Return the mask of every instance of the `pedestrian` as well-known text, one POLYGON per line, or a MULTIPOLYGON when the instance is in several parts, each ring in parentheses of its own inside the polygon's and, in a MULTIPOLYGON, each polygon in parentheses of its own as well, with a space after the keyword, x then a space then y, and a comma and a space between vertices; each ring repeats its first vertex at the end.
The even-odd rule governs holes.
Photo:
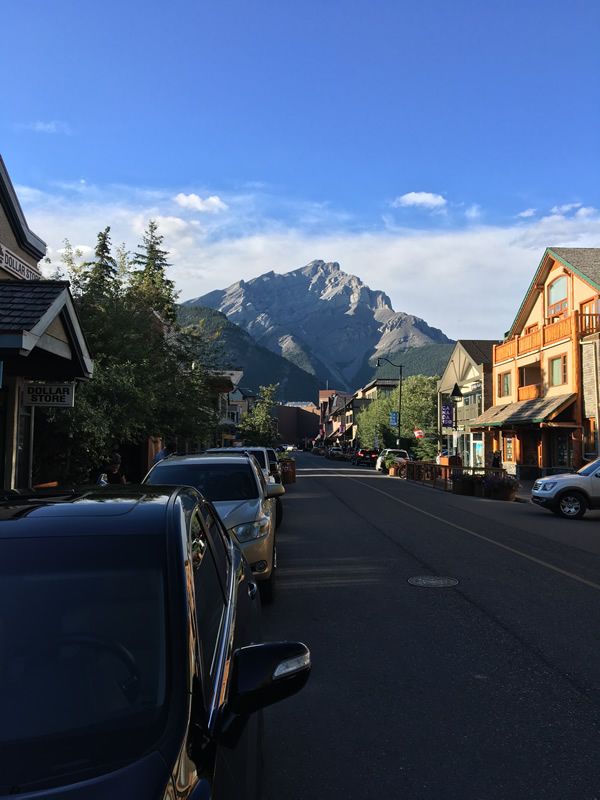
POLYGON ((122 469, 122 462, 120 454, 114 450, 106 464, 105 464, 99 477, 97 483, 102 486, 109 485, 127 484, 125 475, 122 469))
POLYGON ((155 455, 152 463, 155 464, 162 460, 172 453, 175 449, 171 441, 163 440, 163 445, 159 451, 155 455))
POLYGON ((501 466, 501 455, 500 451, 496 450, 497 451, 494 451, 491 464, 492 468, 500 468, 501 466))

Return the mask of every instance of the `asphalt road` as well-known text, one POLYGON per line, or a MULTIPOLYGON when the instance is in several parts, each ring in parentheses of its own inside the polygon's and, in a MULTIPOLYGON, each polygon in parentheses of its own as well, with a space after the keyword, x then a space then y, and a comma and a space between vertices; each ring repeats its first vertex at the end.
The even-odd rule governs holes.
POLYGON ((456 496, 308 454, 298 454, 298 481, 284 497, 285 518, 278 539, 279 574, 274 605, 264 609, 264 638, 304 640, 312 649, 313 673, 303 693, 265 711, 268 799, 273 800, 320 799, 501 800, 600 800, 600 511, 577 521, 565 521, 531 505, 456 496), (459 581, 453 588, 426 588, 408 583, 409 577, 446 575, 459 581))

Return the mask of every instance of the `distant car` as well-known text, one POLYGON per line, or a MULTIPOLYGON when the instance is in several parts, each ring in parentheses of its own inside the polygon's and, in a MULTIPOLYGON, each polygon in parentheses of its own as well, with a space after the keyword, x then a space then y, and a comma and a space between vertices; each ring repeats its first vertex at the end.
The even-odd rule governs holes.
POLYGON ((312 448, 312 454, 317 455, 324 455, 325 453, 325 447, 319 445, 312 448))
POLYGON ((330 447, 325 456, 330 459, 338 459, 340 460, 344 458, 344 450, 340 447, 330 447))
POLYGON ((213 503, 223 523, 231 535, 235 537, 251 567, 255 579, 260 582, 262 597, 267 603, 273 600, 275 573, 277 564, 275 499, 286 492, 281 484, 267 483, 253 456, 246 454, 206 454, 200 455, 177 456, 164 459, 153 467, 142 483, 153 485, 183 485, 192 486, 213 503))
POLYGON ((533 485, 531 501, 565 518, 576 519, 582 518, 587 509, 595 509, 600 508, 600 458, 583 467, 575 473, 560 474, 537 479, 533 485))
POLYGON ((379 450, 373 449, 360 448, 356 450, 352 459, 352 463, 357 465, 364 464, 375 466, 379 454, 379 450))
POLYGON ((254 579, 235 540, 223 528, 212 506, 192 488, 108 486, 62 498, 20 496, 0 504, 0 628, 2 636, 0 795, 52 800, 103 800, 155 798, 254 800, 258 797, 262 749, 262 708, 300 690, 310 671, 310 652, 301 642, 260 643, 260 604, 254 579))
POLYGON ((385 449, 380 452, 376 461, 375 468, 378 472, 387 471, 385 467, 385 461, 390 457, 396 458, 400 463, 405 462, 410 460, 410 457, 407 451, 403 449, 385 449))

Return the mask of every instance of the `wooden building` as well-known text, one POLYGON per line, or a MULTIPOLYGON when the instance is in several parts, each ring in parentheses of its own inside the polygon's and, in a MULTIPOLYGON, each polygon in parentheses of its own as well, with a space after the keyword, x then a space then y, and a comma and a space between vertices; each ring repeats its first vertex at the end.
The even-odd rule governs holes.
POLYGON ((600 330, 600 248, 547 248, 504 341, 494 347, 493 366, 494 403, 474 422, 480 429, 491 433, 495 449, 501 450, 503 466, 525 478, 577 468, 585 461, 598 455, 599 362, 600 356, 598 337, 600 330))

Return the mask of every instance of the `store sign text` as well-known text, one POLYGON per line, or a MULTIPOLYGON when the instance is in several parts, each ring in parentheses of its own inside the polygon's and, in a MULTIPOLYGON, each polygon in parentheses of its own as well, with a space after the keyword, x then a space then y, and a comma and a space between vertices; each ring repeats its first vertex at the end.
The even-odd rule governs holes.
POLYGON ((23 403, 26 406, 32 406, 74 407, 74 392, 75 388, 74 384, 41 384, 26 384, 24 388, 23 403))
POLYGON ((10 273, 16 277, 26 280, 37 280, 41 278, 41 274, 38 269, 31 266, 23 261, 5 246, 4 244, 0 243, 0 269, 10 273))

